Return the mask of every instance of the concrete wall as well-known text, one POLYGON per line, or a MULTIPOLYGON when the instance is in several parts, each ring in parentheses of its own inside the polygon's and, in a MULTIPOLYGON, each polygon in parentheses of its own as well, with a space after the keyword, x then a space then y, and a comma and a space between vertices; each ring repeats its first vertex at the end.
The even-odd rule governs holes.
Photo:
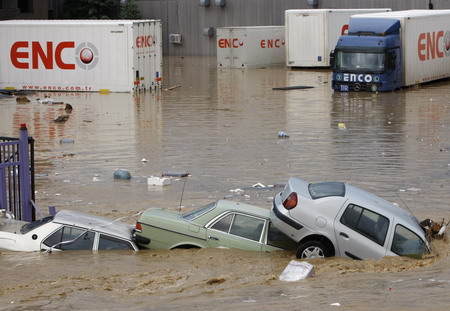
MULTIPOLYGON (((288 9, 313 9, 314 7, 308 5, 308 0, 225 0, 225 6, 221 7, 216 5, 216 0, 209 0, 210 6, 199 6, 200 0, 135 0, 144 18, 153 19, 161 19, 163 27, 163 54, 176 56, 205 55, 216 56, 216 35, 209 37, 203 35, 203 29, 210 27, 215 28, 229 26, 251 26, 274 25, 284 25, 284 11, 288 9), (179 45, 169 43, 169 34, 181 34, 183 43, 179 45)), ((444 0, 323 0, 318 0, 318 8, 390 8, 394 10, 421 9, 428 9, 431 2, 434 9, 450 9, 450 0, 444 0)))

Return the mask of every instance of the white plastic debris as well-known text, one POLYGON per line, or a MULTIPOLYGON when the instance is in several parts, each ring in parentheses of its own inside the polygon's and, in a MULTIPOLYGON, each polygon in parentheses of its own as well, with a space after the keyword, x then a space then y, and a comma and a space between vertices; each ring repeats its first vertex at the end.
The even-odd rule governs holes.
POLYGON ((230 192, 235 193, 241 193, 245 191, 239 188, 236 189, 231 189, 230 192))
POLYGON ((144 158, 141 160, 141 162, 146 163, 148 162, 148 160, 144 158))
POLYGON ((340 303, 331 303, 330 306, 341 306, 340 303))
POLYGON ((257 183, 252 186, 254 188, 263 188, 267 187, 263 184, 261 183, 257 183))
POLYGON ((292 282, 311 277, 313 277, 315 274, 314 266, 307 262, 300 262, 293 260, 292 259, 285 269, 280 275, 279 279, 282 281, 292 282))
POLYGON ((157 186, 163 186, 170 185, 170 178, 163 178, 157 177, 151 176, 153 177, 148 178, 148 185, 157 186))

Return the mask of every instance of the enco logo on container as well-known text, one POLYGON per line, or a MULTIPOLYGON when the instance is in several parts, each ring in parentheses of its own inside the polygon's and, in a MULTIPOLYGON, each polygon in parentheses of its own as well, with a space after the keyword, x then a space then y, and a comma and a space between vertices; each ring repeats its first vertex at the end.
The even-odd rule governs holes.
POLYGON ((437 58, 441 58, 450 56, 450 31, 442 31, 434 32, 421 33, 418 38, 418 44, 417 42, 418 52, 418 57, 420 61, 424 61, 437 58))
POLYGON ((238 48, 244 45, 244 42, 240 41, 236 38, 232 38, 234 39, 220 39, 218 40, 218 44, 219 48, 238 48))
POLYGON ((151 47, 156 44, 156 37, 155 39, 152 35, 149 35, 145 36, 140 36, 136 37, 136 47, 138 48, 151 47))
POLYGON ((280 48, 285 45, 285 42, 279 39, 264 39, 260 41, 260 47, 264 49, 265 48, 280 48))
MULTIPOLYGON (((64 41, 57 44, 53 42, 46 42, 44 45, 37 41, 27 42, 29 41, 17 41, 11 46, 10 53, 11 64, 18 69, 39 69, 41 64, 42 64, 44 68, 52 70, 56 67, 65 70, 75 70, 75 64, 62 59, 62 54, 65 49, 75 49, 75 42, 71 41, 64 41)), ((94 68, 98 62, 98 51, 94 44, 87 42, 83 42, 76 47, 74 57, 77 64, 80 68, 88 70, 94 68)))

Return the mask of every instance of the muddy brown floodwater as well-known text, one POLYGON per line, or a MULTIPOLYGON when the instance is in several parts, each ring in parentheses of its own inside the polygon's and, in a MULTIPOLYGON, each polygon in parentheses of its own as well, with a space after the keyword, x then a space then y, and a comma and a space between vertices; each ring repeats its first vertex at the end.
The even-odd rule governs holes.
MULTIPOLYGON (((420 219, 450 220, 450 80, 389 93, 332 93, 330 72, 326 70, 292 70, 282 67, 241 70, 216 69, 214 57, 165 57, 164 62, 164 88, 179 86, 171 89, 138 94, 56 93, 41 92, 28 96, 30 103, 17 103, 15 98, 0 98, 0 136, 18 136, 20 123, 26 123, 30 134, 36 141, 36 200, 42 211, 52 204, 58 209, 70 209, 116 218, 123 217, 154 206, 187 211, 223 197, 269 208, 273 197, 280 189, 251 188, 254 184, 272 185, 286 182, 289 177, 296 176, 311 182, 344 181, 374 193, 411 211, 420 219), (186 179, 172 179, 171 185, 164 188, 147 186, 147 177, 160 175, 166 171, 187 171, 191 175, 186 179), (54 119, 65 113, 60 105, 40 103, 45 95, 59 102, 70 103, 74 108, 67 122, 55 123, 54 119), (113 180, 113 172, 119 168, 131 171, 132 180, 113 180), (271 88, 298 85, 314 87, 309 89, 282 91, 271 88), (278 139, 279 130, 288 133, 289 139, 278 139), (62 138, 74 139, 74 143, 60 143, 62 138), (246 190, 238 195, 230 191, 238 188, 246 190)), ((120 251, 102 252, 67 251, 48 254, 0 251, 0 310, 275 310, 450 310, 450 251, 447 242, 434 242, 432 253, 421 260, 402 258, 360 261, 335 258, 310 261, 315 265, 316 277, 296 282, 281 282, 278 276, 295 256, 290 252, 260 253, 221 249, 124 252, 120 251)), ((134 224, 135 218, 131 217, 124 220, 134 224)))

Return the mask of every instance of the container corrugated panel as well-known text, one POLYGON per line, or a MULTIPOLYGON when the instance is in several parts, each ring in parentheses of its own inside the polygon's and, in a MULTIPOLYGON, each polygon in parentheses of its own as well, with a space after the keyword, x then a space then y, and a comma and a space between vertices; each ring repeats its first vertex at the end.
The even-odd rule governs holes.
POLYGON ((353 14, 365 13, 384 12, 392 10, 390 9, 315 9, 311 10, 285 10, 286 48, 286 66, 291 67, 326 67, 330 66, 330 52, 335 48, 338 38, 346 32, 350 18, 353 14))
POLYGON ((284 26, 251 26, 249 27, 225 27, 217 29, 217 66, 220 68, 257 68, 266 66, 283 65, 285 62, 285 36, 284 26))
POLYGON ((376 14, 351 16, 354 18, 361 18, 368 17, 372 18, 395 19, 400 21, 401 25, 401 33, 403 60, 403 72, 404 86, 419 84, 450 77, 450 10, 410 10, 406 11, 396 11, 376 14))
POLYGON ((14 20, 0 22, 0 35, 2 42, 0 49, 0 89, 7 89, 82 92, 102 91, 119 92, 130 92, 140 90, 148 90, 161 88, 162 80, 162 36, 161 21, 157 20, 51 20, 14 20))

